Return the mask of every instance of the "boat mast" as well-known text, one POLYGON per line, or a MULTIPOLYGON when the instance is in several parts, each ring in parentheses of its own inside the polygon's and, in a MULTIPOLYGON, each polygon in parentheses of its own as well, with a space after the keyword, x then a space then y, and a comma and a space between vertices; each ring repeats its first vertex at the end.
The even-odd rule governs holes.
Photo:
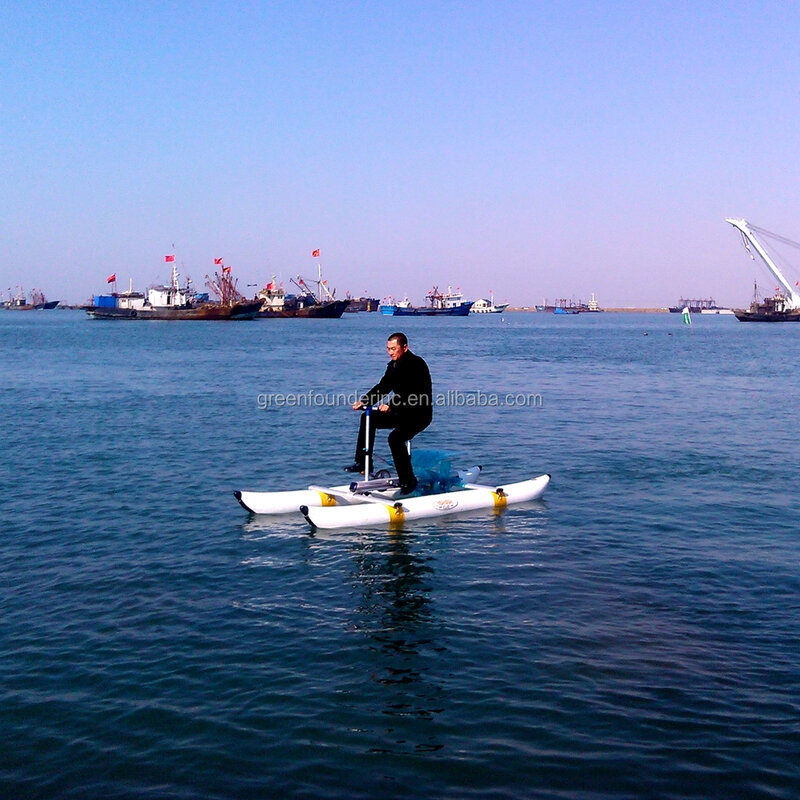
POLYGON ((327 297, 331 301, 335 300, 334 296, 327 287, 327 281, 322 279, 321 268, 321 263, 318 261, 318 293, 320 302, 323 302, 323 295, 327 297))
POLYGON ((785 304, 788 309, 800 309, 800 295, 794 289, 765 250, 756 237, 748 222, 743 219, 737 219, 727 218, 726 222, 737 228, 750 243, 764 262, 772 274, 787 293, 787 296, 785 304))

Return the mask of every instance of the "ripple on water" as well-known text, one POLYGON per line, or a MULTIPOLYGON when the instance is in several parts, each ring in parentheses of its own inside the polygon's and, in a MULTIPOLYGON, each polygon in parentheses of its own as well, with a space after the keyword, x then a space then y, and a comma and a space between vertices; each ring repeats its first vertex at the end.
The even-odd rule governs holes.
POLYGON ((386 322, 370 314, 320 325, 126 326, 92 324, 67 312, 32 323, 0 314, 0 336, 8 368, 0 409, 8 424, 0 457, 6 477, 2 550, 4 657, 0 660, 1 722, 13 746, 0 754, 0 780, 9 797, 402 797, 797 798, 798 698, 797 453, 776 436, 775 396, 785 409, 797 406, 799 388, 788 372, 771 372, 769 392, 758 382, 767 365, 798 354, 790 333, 699 319, 690 337, 680 337, 668 315, 595 315, 564 321, 533 315, 445 324, 409 322, 412 346, 428 358, 441 389, 541 392, 543 405, 526 409, 439 408, 424 444, 456 450, 458 460, 482 462, 487 480, 501 481, 548 472, 554 476, 544 500, 494 515, 482 512, 410 525, 403 531, 311 532, 299 515, 273 520, 246 516, 230 494, 238 488, 288 488, 341 479, 342 453, 350 455, 356 416, 334 409, 258 410, 258 391, 367 389, 383 362, 386 322), (463 324, 472 326, 471 348, 463 348, 463 324))

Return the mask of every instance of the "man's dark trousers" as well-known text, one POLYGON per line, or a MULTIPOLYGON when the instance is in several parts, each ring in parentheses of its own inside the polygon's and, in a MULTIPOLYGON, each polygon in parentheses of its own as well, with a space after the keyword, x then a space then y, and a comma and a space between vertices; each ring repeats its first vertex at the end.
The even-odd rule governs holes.
MULTIPOLYGON (((384 412, 372 410, 369 417, 370 421, 369 453, 373 452, 376 429, 393 429, 388 437, 388 441, 400 484, 410 483, 414 476, 409 453, 405 443, 426 428, 430 422, 419 422, 400 415, 391 410, 384 412)), ((355 462, 363 465, 365 460, 365 437, 366 413, 362 413, 360 423, 355 455, 355 462)))

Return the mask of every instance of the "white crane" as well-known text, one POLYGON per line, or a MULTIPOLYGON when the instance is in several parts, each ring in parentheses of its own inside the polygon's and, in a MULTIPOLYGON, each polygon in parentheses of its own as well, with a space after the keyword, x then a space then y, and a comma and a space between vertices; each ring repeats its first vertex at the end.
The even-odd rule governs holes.
POLYGON ((786 296, 784 306, 786 310, 795 310, 800 309, 800 295, 785 277, 769 255, 756 237, 753 229, 745 219, 737 219, 727 218, 726 221, 739 230, 745 239, 751 244, 785 292, 786 296))

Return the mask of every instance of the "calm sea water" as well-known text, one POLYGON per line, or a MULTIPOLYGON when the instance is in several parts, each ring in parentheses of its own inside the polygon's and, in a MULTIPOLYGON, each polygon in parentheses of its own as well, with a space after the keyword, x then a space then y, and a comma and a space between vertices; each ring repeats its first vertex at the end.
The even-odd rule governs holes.
POLYGON ((507 315, 457 320, 402 320, 413 349, 429 361, 437 391, 540 393, 541 408, 439 407, 433 425, 417 442, 456 451, 499 483, 550 471, 554 477, 543 502, 493 517, 489 512, 409 525, 401 534, 372 530, 312 534, 301 517, 249 518, 232 497, 233 489, 278 489, 343 479, 340 468, 352 455, 357 416, 343 407, 258 408, 258 393, 364 391, 385 368, 385 337, 398 323, 374 314, 347 315, 341 320, 267 320, 248 323, 114 323, 57 312, 0 314, 2 648, 0 652, 0 796, 11 798, 401 798, 797 798, 800 794, 800 452, 796 444, 800 326, 743 325, 731 317, 697 317, 691 331, 674 315, 507 315))

